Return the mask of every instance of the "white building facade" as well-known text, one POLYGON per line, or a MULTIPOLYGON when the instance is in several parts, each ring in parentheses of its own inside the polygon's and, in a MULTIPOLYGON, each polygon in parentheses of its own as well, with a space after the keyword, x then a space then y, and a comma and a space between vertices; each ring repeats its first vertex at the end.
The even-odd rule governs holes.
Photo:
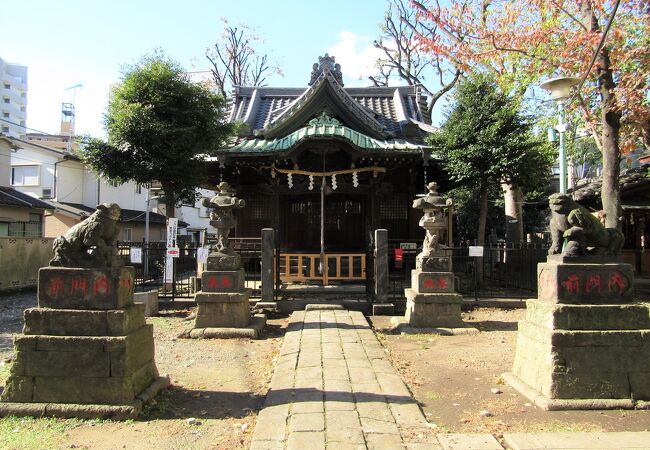
MULTIPOLYGON (((115 202, 124 210, 128 210, 133 226, 122 224, 124 234, 121 240, 138 241, 143 238, 145 212, 147 208, 148 189, 144 186, 131 182, 120 184, 104 179, 88 168, 75 156, 62 150, 15 138, 10 138, 15 148, 11 153, 11 168, 8 179, 1 182, 33 197, 49 201, 63 214, 67 212, 76 212, 93 209, 98 203, 115 202)), ((206 233, 216 232, 209 224, 208 210, 200 204, 200 198, 193 204, 185 204, 176 208, 176 217, 188 224, 179 230, 179 234, 187 234, 189 239, 200 242, 206 233)), ((160 227, 151 220, 150 240, 155 241, 165 240, 164 226, 160 227)), ((148 206, 151 212, 164 215, 164 205, 159 205, 154 191, 148 206)), ((57 235, 61 233, 61 228, 72 223, 62 219, 56 223, 56 229, 48 231, 48 222, 46 219, 46 235, 57 235)), ((200 189, 199 193, 201 197, 210 197, 215 194, 211 191, 200 189)))
POLYGON ((26 133, 27 103, 27 67, 21 65, 9 63, 0 58, 0 132, 5 135, 20 138, 24 137, 26 133))

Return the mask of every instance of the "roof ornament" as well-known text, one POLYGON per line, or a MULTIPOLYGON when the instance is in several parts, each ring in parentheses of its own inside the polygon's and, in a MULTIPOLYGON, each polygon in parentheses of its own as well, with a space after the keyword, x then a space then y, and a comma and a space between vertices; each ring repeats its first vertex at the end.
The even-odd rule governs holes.
POLYGON ((342 76, 341 68, 340 64, 335 63, 335 57, 333 56, 330 57, 327 53, 323 56, 318 58, 318 63, 314 63, 312 69, 310 82, 308 84, 309 86, 313 85, 316 81, 322 74, 325 70, 329 71, 340 85, 340 86, 344 86, 342 76))
POLYGON ((342 125, 340 121, 330 116, 324 111, 322 113, 307 123, 311 126, 326 125, 340 126, 342 125))

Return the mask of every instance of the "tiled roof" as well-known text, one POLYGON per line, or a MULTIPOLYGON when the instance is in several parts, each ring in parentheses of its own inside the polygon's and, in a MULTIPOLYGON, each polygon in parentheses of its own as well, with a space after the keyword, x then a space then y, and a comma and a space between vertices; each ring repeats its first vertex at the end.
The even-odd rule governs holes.
POLYGON ((229 153, 247 153, 280 152, 289 150, 304 140, 320 137, 331 137, 343 140, 362 150, 377 151, 418 151, 429 147, 416 144, 403 139, 395 139, 383 140, 375 139, 344 126, 338 121, 323 114, 318 118, 311 120, 308 125, 282 138, 270 139, 252 139, 244 141, 233 147, 225 150, 229 153))
MULTIPOLYGON (((122 208, 121 211, 120 223, 128 222, 145 223, 145 211, 126 209, 122 208)), ((61 205, 66 205, 81 211, 89 215, 95 212, 95 208, 89 207, 83 204, 62 202, 61 205)), ((149 216, 150 224, 166 224, 166 218, 164 215, 150 211, 149 216)), ((184 227, 188 226, 188 223, 179 220, 179 226, 184 227)))
MULTIPOLYGON (((383 126, 386 132, 398 138, 402 136, 400 123, 411 119, 420 122, 425 122, 421 112, 426 106, 426 97, 418 93, 418 86, 403 86, 401 87, 383 87, 341 88, 360 105, 373 114, 375 119, 383 126)), ((266 129, 309 88, 240 87, 236 87, 231 102, 230 120, 247 123, 251 129, 251 135, 255 131, 266 129)))
POLYGON ((10 187, 4 186, 0 186, 0 205, 20 207, 40 209, 54 209, 52 205, 29 195, 16 190, 10 187))
MULTIPOLYGON (((622 195, 626 190, 639 187, 645 185, 650 185, 650 178, 647 173, 650 169, 650 164, 645 163, 639 166, 621 171, 619 178, 619 183, 622 195)), ((573 191, 574 198, 578 201, 600 200, 600 196, 602 191, 602 178, 598 177, 584 180, 581 180, 573 191)))

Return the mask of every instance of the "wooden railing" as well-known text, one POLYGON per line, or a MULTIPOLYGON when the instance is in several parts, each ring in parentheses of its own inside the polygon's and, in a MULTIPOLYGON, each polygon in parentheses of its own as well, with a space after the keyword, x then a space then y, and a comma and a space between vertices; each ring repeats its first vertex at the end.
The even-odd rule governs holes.
POLYGON ((357 280, 362 281, 366 279, 366 255, 363 253, 331 253, 325 254, 325 263, 322 272, 319 272, 320 254, 316 253, 281 253, 279 262, 280 278, 282 282, 301 281, 322 281, 323 285, 327 285, 332 280, 340 281, 357 280))

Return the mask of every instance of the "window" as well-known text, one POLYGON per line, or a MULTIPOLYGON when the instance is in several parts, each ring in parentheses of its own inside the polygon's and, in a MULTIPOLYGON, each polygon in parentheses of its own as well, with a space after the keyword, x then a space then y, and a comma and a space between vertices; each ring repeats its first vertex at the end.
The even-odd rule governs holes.
POLYGON ((4 133, 8 133, 9 131, 9 127, 5 126, 2 127, 2 132, 4 133))
POLYGON ((9 223, 7 222, 0 222, 0 237, 5 237, 9 236, 9 223))
POLYGON ((37 213, 29 213, 29 221, 32 222, 41 222, 42 220, 42 215, 37 213))
POLYGON ((3 117, 5 118, 9 118, 10 116, 11 115, 7 112, 3 112, 3 117))
POLYGON ((126 241, 132 241, 132 228, 124 228, 123 231, 123 240, 126 241))
POLYGON ((4 88, 6 89, 10 89, 11 87, 12 86, 8 83, 4 83, 4 88))
POLYGON ((4 99, 4 103, 8 104, 10 103, 10 99, 8 98, 4 98, 3 101, 4 99))
POLYGON ((40 184, 39 175, 39 166, 16 166, 12 168, 12 173, 11 175, 12 185, 17 186, 37 186, 40 184))
POLYGON ((142 185, 138 183, 136 183, 135 186, 135 193, 137 194, 141 194, 142 192, 142 185))
POLYGON ((114 180, 108 180, 108 184, 113 187, 117 187, 121 184, 118 181, 114 180))

